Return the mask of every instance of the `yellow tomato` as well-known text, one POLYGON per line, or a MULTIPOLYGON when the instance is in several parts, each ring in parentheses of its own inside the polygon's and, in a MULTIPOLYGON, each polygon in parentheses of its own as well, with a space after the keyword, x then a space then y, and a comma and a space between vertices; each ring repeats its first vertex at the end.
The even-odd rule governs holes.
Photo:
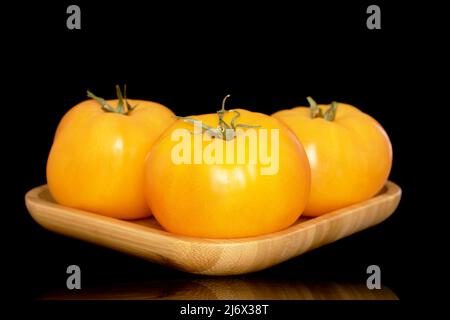
POLYGON ((179 120, 160 137, 150 152, 146 164, 146 186, 145 190, 148 203, 156 219, 168 231, 182 235, 211 238, 230 238, 254 236, 281 230, 293 224, 302 213, 309 195, 310 181, 310 171, 306 155, 301 145, 289 129, 273 117, 240 109, 226 112, 223 108, 223 119, 217 130, 218 114, 207 114, 179 120), (193 128, 200 120, 204 125, 204 130, 196 133, 193 128), (184 150, 180 152, 181 136, 189 142, 184 150), (235 128, 230 130, 230 134, 216 135, 224 127, 235 128))
POLYGON ((174 115, 169 109, 158 103, 140 100, 123 100, 120 92, 119 99, 106 101, 90 94, 94 99, 82 102, 68 111, 61 121, 57 129, 47 163, 47 179, 50 192, 56 201, 63 205, 95 212, 104 215, 124 219, 131 219, 140 218, 151 215, 144 196, 144 166, 146 155, 155 141, 167 127, 175 121, 174 115))
POLYGON ((300 107, 276 112, 273 116, 286 124, 295 134, 304 147, 309 159, 312 174, 310 198, 305 210, 305 215, 315 216, 368 199, 377 194, 384 185, 388 177, 392 163, 392 149, 390 141, 382 126, 373 118, 350 105, 342 103, 334 103, 330 106, 316 104, 312 99, 308 98, 312 108, 300 107))

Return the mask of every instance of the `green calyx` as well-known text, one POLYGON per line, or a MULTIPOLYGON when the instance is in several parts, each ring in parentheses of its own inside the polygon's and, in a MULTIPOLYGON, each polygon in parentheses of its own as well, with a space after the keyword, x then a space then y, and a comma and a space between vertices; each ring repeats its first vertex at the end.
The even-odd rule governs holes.
POLYGON ((310 105, 310 115, 312 119, 317 118, 322 118, 328 121, 332 121, 334 120, 336 116, 337 108, 338 103, 335 101, 333 101, 328 109, 324 112, 312 98, 312 97, 308 96, 307 99, 310 105))
POLYGON ((218 126, 215 128, 203 123, 199 120, 187 117, 183 117, 177 116, 177 118, 189 123, 196 125, 201 126, 202 129, 213 137, 218 138, 225 140, 231 140, 236 136, 236 132, 237 128, 259 128, 260 126, 251 125, 240 123, 236 123, 237 120, 241 115, 239 111, 235 110, 225 110, 225 104, 226 100, 231 96, 228 95, 223 98, 221 110, 217 111, 218 119, 218 126), (223 118, 227 112, 231 112, 235 113, 234 117, 231 120, 228 124, 223 118))
POLYGON ((99 103, 104 111, 107 112, 116 113, 124 115, 128 115, 135 109, 137 105, 131 106, 128 101, 126 95, 126 85, 124 85, 124 91, 123 95, 119 85, 116 85, 116 92, 118 100, 117 107, 115 108, 108 104, 106 100, 100 97, 98 97, 94 94, 91 91, 87 90, 87 95, 88 97, 93 99, 99 103))

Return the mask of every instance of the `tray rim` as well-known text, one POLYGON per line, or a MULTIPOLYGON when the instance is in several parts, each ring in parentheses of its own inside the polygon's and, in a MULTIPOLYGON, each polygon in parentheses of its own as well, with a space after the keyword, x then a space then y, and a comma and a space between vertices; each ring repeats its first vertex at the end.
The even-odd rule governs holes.
MULTIPOLYGON (((142 232, 151 233, 163 238, 191 243, 197 243, 202 245, 213 246, 247 245, 253 242, 272 241, 283 237, 287 235, 302 231, 308 228, 317 226, 317 224, 328 223, 333 220, 340 219, 351 214, 362 205, 370 206, 377 203, 383 198, 390 198, 401 197, 402 191, 398 185, 391 181, 387 181, 384 187, 385 191, 365 201, 354 204, 325 214, 317 217, 313 217, 299 223, 297 221, 292 225, 282 230, 257 236, 225 239, 223 238, 203 238, 181 235, 135 223, 139 220, 123 220, 102 215, 91 212, 62 205, 42 199, 40 196, 45 191, 49 192, 47 184, 43 184, 28 191, 25 196, 25 202, 29 212, 33 219, 40 225, 47 229, 47 227, 42 225, 29 206, 36 205, 50 207, 54 209, 67 210, 73 215, 82 215, 97 222, 111 224, 125 228, 133 229, 137 232, 142 232)), ((379 222, 381 222, 385 220, 393 214, 394 210, 379 222)), ((304 218, 303 215, 299 218, 304 218)))

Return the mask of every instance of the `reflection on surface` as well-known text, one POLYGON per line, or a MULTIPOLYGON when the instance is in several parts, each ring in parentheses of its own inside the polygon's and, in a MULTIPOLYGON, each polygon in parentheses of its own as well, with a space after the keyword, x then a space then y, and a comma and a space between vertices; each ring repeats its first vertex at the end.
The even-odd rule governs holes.
POLYGON ((379 290, 369 290, 364 283, 309 282, 292 280, 278 280, 231 278, 198 278, 199 279, 163 280, 146 281, 141 283, 130 283, 93 288, 84 288, 72 291, 66 290, 53 291, 39 297, 39 299, 50 300, 71 300, 75 299, 90 300, 177 300, 214 300, 218 299, 229 300, 398 300, 396 294, 390 289, 385 287, 379 290))

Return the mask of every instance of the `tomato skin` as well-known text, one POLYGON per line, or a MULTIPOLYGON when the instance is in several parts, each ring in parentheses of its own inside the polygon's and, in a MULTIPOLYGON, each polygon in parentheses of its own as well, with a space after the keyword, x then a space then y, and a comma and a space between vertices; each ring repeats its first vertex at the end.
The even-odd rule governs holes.
MULTIPOLYGON (((177 142, 170 138, 175 130, 182 128, 192 131, 192 124, 179 120, 160 137, 149 154, 146 164, 146 175, 145 192, 148 203, 156 219, 168 231, 183 235, 207 238, 235 238, 261 235, 283 229, 294 223, 302 213, 309 195, 310 181, 310 170, 306 155, 301 145, 292 133, 281 122, 269 116, 240 109, 236 109, 242 114, 238 122, 260 126, 265 129, 279 129, 279 166, 276 174, 263 175, 260 170, 263 164, 236 163, 188 164, 175 164, 171 158, 171 152, 177 142)), ((217 113, 192 117, 213 127, 217 127, 217 113)), ((237 145, 240 138, 236 137, 224 143, 237 145)), ((227 113, 223 119, 229 122, 233 114, 227 113)), ((248 160, 249 151, 247 147, 245 156, 248 160)), ((270 151, 272 140, 271 140, 268 147, 270 151)))
MULTIPOLYGON (((155 102, 128 99, 131 105, 137 104, 136 108, 127 115, 105 112, 95 100, 87 100, 76 105, 66 113, 58 126, 47 164, 47 180, 50 192, 55 200, 62 205, 89 211, 112 217, 124 219, 135 219, 152 215, 146 203, 143 190, 144 184, 144 166, 146 155, 155 141, 163 131, 175 121, 174 114, 167 108, 155 102)), ((114 108, 117 104, 117 100, 106 101, 114 108)))
MULTIPOLYGON (((388 136, 380 124, 371 117, 351 105, 339 103, 337 109, 336 118, 332 121, 328 121, 322 118, 311 118, 309 107, 300 107, 276 112, 273 116, 283 122, 292 130, 303 145, 308 156, 312 174, 310 198, 306 207, 304 214, 308 216, 317 216, 370 198, 377 194, 385 184, 390 172, 392 164, 392 147, 388 136)), ((329 106, 318 105, 324 111, 329 106)))

